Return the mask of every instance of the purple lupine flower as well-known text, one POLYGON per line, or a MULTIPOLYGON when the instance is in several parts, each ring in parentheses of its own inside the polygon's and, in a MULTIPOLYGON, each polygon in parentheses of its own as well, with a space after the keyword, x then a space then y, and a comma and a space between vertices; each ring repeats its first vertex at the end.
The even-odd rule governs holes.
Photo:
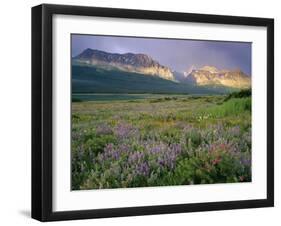
POLYGON ((136 166, 136 173, 137 175, 148 176, 149 174, 149 170, 150 172, 149 166, 147 162, 143 162, 139 164, 136 166))
POLYGON ((251 157, 249 156, 243 155, 240 157, 240 161, 242 165, 250 167, 248 166, 251 166, 251 157))
POLYGON ((120 151, 121 150, 116 149, 113 144, 110 143, 106 145, 103 152, 99 154, 97 158, 100 162, 108 160, 117 160, 119 159, 121 154, 120 151))
POLYGON ((172 152, 176 154, 177 155, 181 154, 182 150, 181 145, 179 144, 171 144, 170 147, 172 152))
POLYGON ((162 143, 158 144, 160 145, 154 145, 156 146, 149 147, 149 153, 152 154, 156 155, 161 153, 167 149, 166 145, 162 143))
POLYGON ((143 160, 145 156, 143 152, 136 151, 136 152, 131 153, 128 157, 128 164, 135 164, 142 161, 143 160))
POLYGON ((132 137, 136 137, 134 136, 138 135, 138 130, 131 125, 129 124, 124 123, 120 123, 115 127, 114 132, 114 134, 118 137, 116 138, 123 139, 129 138, 132 137))
POLYGON ((161 168, 166 167, 170 169, 173 169, 175 166, 176 160, 177 158, 181 153, 182 152, 181 145, 177 144, 173 144, 169 145, 163 143, 159 143, 159 144, 153 146, 147 146, 148 148, 148 154, 151 156, 155 156, 156 160, 156 164, 161 168))
POLYGON ((131 149, 129 145, 127 144, 120 144, 122 145, 118 145, 120 146, 118 147, 120 151, 120 152, 125 153, 127 153, 131 151, 131 149))
POLYGON ((112 154, 113 159, 118 160, 120 157, 120 152, 117 150, 115 150, 112 154))

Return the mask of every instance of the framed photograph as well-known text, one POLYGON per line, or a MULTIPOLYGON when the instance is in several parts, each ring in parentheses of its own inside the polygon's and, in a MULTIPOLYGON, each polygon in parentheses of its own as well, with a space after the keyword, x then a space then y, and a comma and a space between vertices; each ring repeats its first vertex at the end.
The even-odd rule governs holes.
POLYGON ((41 221, 47 221, 126 216, 263 207, 274 206, 274 19, 152 11, 43 4, 32 8, 32 217, 41 221))

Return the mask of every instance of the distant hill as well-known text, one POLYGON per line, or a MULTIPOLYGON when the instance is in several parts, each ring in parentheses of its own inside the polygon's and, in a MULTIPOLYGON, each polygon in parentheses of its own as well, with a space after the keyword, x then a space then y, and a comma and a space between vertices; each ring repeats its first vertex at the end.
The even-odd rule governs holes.
POLYGON ((88 48, 78 55, 73 58, 73 60, 76 64, 92 66, 96 66, 105 69, 109 70, 116 69, 127 72, 131 72, 138 73, 146 75, 150 75, 170 80, 174 80, 173 74, 169 68, 160 64, 160 63, 153 59, 149 56, 145 54, 140 54, 128 53, 122 54, 114 53, 110 53, 98 50, 88 48))
POLYGON ((148 76, 143 74, 137 73, 127 72, 115 69, 108 70, 98 67, 92 66, 78 65, 72 64, 72 92, 75 93, 152 93, 195 94, 215 94, 224 93, 228 90, 217 88, 192 86, 194 85, 181 83, 165 79, 155 76, 148 76))

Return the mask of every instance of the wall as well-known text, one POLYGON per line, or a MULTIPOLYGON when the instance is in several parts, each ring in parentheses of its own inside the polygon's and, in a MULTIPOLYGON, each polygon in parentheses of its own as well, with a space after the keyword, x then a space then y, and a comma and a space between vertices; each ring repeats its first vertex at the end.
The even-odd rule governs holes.
MULTIPOLYGON (((2 1, 1 6, 1 22, 0 49, 1 75, 0 90, 1 94, 0 127, 0 144, 1 148, 0 167, 1 184, 0 189, 0 201, 1 225, 38 225, 37 221, 30 219, 30 167, 31 143, 30 113, 31 103, 30 50, 31 46, 30 35, 31 31, 30 22, 30 10, 31 6, 42 3, 42 1, 31 0, 27 1, 2 1)), ((192 1, 182 1, 178 0, 168 1, 153 1, 149 0, 135 1, 125 0, 119 1, 109 0, 105 1, 99 0, 94 1, 86 0, 80 1, 70 0, 60 1, 47 1, 47 3, 82 5, 110 7, 148 9, 152 10, 175 11, 198 13, 225 14, 243 16, 270 17, 275 19, 275 64, 275 82, 276 86, 275 111, 276 116, 281 116, 281 108, 278 100, 281 96, 281 90, 277 88, 281 81, 279 75, 281 71, 280 62, 280 49, 281 31, 280 27, 281 17, 278 7, 278 1, 271 0, 263 1, 246 1, 242 0, 230 1, 217 0, 207 1, 200 0, 192 1)), ((280 174, 281 166, 276 164, 276 207, 256 209, 180 214, 175 214, 156 216, 134 217, 78 221, 53 223, 63 225, 124 225, 146 225, 150 224, 173 225, 183 224, 210 225, 265 225, 270 221, 274 224, 278 219, 278 214, 281 210, 280 188, 281 184, 280 174)), ((275 154, 275 163, 281 156, 279 151, 281 147, 280 130, 280 117, 275 120, 276 135, 275 154)))

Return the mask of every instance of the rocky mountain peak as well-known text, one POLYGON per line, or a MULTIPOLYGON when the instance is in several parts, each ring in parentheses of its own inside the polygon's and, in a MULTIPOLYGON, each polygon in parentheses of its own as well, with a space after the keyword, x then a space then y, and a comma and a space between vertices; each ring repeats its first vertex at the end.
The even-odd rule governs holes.
POLYGON ((85 63, 89 65, 98 66, 105 68, 111 69, 113 68, 125 71, 145 74, 149 75, 158 76, 165 79, 174 80, 173 75, 171 71, 168 67, 162 65, 151 57, 145 54, 139 53, 138 54, 130 53, 121 54, 117 53, 110 53, 98 50, 88 48, 74 58, 74 60, 81 63, 85 63))
POLYGON ((204 66, 198 70, 206 71, 212 73, 218 73, 219 71, 216 67, 207 65, 205 66, 204 66))
POLYGON ((201 86, 208 85, 223 86, 242 89, 240 88, 249 88, 251 85, 251 77, 245 74, 241 69, 229 70, 220 70, 213 66, 211 66, 207 65, 197 70, 193 70, 186 76, 185 77, 194 84, 201 86))

